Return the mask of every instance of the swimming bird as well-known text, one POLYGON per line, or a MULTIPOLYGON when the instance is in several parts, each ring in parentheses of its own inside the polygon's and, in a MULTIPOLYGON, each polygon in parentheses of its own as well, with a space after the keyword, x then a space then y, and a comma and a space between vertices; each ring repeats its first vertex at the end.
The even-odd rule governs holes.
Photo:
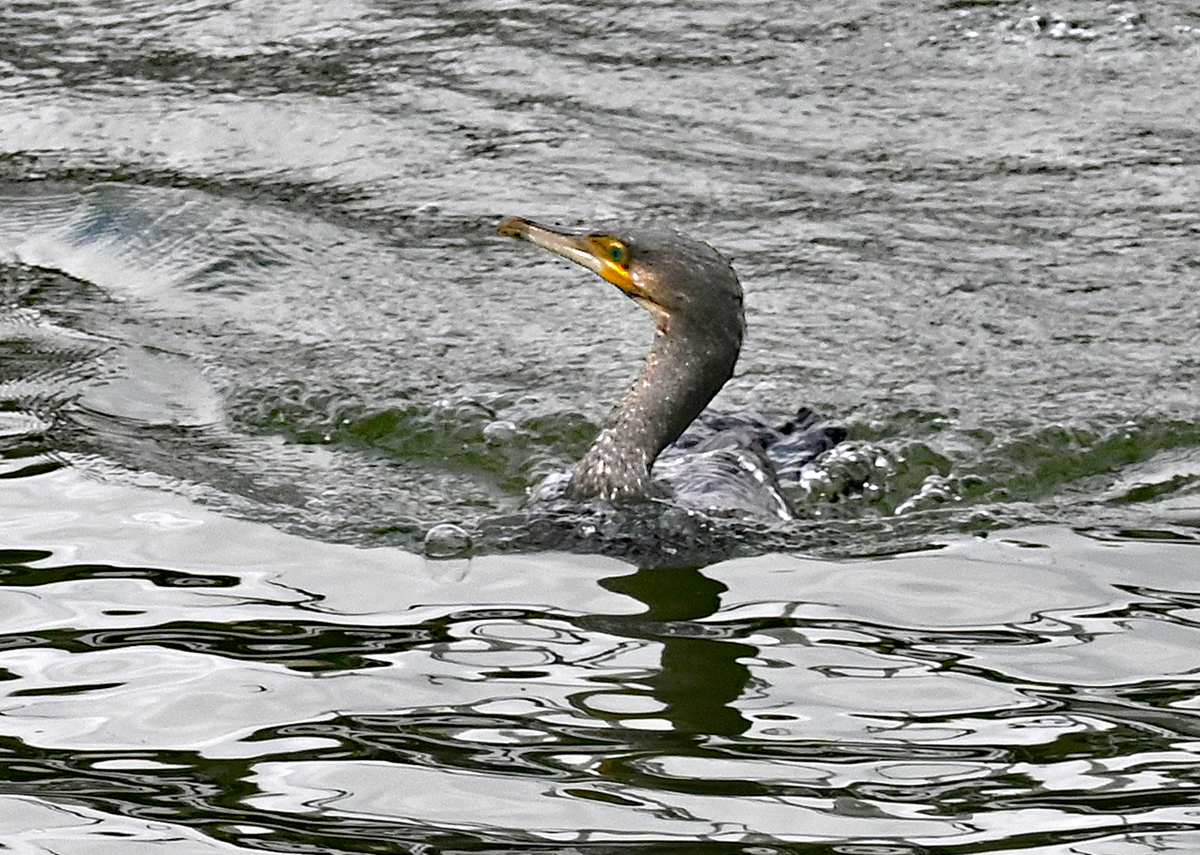
MULTIPOLYGON (((589 269, 616 286, 651 314, 657 331, 643 368, 624 398, 611 411, 595 439, 569 474, 549 477, 532 492, 535 501, 562 496, 575 502, 600 499, 616 503, 658 498, 710 514, 791 519, 792 509, 780 489, 770 447, 790 448, 806 462, 845 436, 837 427, 810 429, 815 418, 803 409, 797 419, 776 430, 757 417, 716 416, 703 421, 673 448, 733 373, 745 333, 743 291, 730 262, 709 245, 671 230, 627 227, 600 230, 555 228, 511 215, 500 220, 498 232, 545 248, 589 269)), ((792 456, 791 468, 803 465, 792 456)))

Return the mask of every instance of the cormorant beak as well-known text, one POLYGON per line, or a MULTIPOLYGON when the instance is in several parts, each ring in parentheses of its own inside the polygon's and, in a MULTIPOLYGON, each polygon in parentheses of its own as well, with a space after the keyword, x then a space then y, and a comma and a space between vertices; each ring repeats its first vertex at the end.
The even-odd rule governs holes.
POLYGON ((581 230, 569 230, 550 227, 517 217, 507 216, 498 223, 498 231, 504 235, 525 240, 586 267, 640 302, 649 300, 633 280, 628 264, 628 252, 623 243, 610 236, 581 230))

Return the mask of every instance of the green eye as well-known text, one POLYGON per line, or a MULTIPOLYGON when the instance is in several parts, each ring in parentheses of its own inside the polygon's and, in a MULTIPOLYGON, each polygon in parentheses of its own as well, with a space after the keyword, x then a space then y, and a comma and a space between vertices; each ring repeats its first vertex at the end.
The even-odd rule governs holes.
POLYGON ((626 268, 630 259, 630 251, 627 245, 618 239, 603 234, 590 236, 591 250, 598 257, 606 260, 622 268, 626 268))

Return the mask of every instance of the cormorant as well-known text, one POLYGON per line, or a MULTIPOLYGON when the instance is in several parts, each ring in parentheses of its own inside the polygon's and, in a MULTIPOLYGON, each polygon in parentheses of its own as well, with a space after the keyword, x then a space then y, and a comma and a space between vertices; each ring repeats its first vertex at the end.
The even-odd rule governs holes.
POLYGON ((801 466, 845 436, 839 427, 812 427, 815 419, 807 409, 781 428, 772 428, 756 417, 718 416, 703 419, 679 440, 733 373, 745 331, 742 288, 729 262, 708 244, 669 230, 622 227, 614 230, 560 229, 509 216, 499 222, 499 233, 531 242, 589 268, 647 309, 655 320, 656 334, 644 367, 625 397, 611 412, 590 447, 569 474, 550 476, 532 492, 534 501, 562 496, 575 502, 599 498, 613 503, 658 498, 708 513, 790 519, 793 513, 779 486, 772 448, 783 451, 782 468, 798 471, 801 466))

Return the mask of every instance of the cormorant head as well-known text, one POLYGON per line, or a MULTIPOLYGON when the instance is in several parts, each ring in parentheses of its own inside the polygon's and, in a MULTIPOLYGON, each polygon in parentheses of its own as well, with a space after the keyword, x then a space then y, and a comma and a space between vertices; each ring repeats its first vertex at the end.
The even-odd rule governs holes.
POLYGON ((735 357, 744 332, 742 289, 730 264, 711 246, 670 230, 628 227, 601 230, 553 228, 516 217, 504 217, 498 225, 501 234, 525 240, 563 256, 594 271, 650 311, 660 333, 699 334, 733 346, 735 357))

